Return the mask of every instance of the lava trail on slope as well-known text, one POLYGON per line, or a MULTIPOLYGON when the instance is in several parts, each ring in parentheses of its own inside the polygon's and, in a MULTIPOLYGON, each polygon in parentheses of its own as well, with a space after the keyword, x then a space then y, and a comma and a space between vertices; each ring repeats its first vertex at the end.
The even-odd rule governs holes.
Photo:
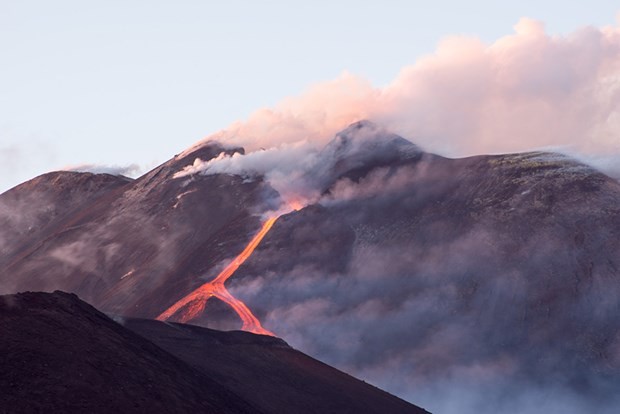
POLYGON ((242 330, 265 335, 275 336, 273 333, 263 328, 260 322, 243 302, 234 297, 226 288, 224 284, 235 272, 251 255, 255 249, 272 227, 278 217, 271 217, 264 222, 261 229, 252 239, 242 252, 211 281, 204 284, 178 301, 158 316, 157 320, 163 321, 167 320, 180 311, 184 310, 180 316, 180 321, 186 323, 200 314, 204 309, 208 300, 212 297, 216 297, 230 306, 239 316, 243 323, 242 330))

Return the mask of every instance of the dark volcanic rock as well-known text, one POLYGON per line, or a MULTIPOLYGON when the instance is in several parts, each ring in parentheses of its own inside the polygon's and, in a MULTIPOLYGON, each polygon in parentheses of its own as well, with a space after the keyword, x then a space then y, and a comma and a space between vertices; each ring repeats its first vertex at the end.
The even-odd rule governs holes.
POLYGON ((244 332, 221 332, 189 325, 173 324, 150 320, 118 318, 120 325, 73 295, 57 291, 51 294, 30 292, 13 295, 0 296, 0 380, 0 413, 64 412, 85 413, 170 413, 327 413, 425 413, 425 411, 294 350, 281 339, 244 332))
POLYGON ((62 412, 85 413, 162 413, 166 412, 243 413, 261 412, 234 393, 140 336, 124 328, 73 295, 60 292, 50 293, 28 293, 0 296, 0 391, 0 413, 62 412))
POLYGON ((221 332, 195 326, 139 319, 126 319, 123 325, 140 334, 230 389, 265 412, 272 413, 352 413, 416 413, 423 414, 425 411, 368 384, 352 377, 291 348, 281 339, 239 331, 221 332))
POLYGON ((313 180, 318 180, 317 185, 325 191, 339 179, 346 178, 357 181, 374 169, 387 166, 396 166, 406 162, 411 163, 421 158, 424 154, 420 148, 409 141, 380 127, 370 121, 359 121, 337 134, 335 138, 320 152, 319 157, 322 161, 309 174, 313 180))

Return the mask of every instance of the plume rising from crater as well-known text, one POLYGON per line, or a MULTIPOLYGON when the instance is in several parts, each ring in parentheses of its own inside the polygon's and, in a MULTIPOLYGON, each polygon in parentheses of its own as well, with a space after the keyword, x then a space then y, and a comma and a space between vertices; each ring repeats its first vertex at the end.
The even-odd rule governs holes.
POLYGON ((282 163, 307 162, 306 153, 297 149, 306 145, 317 150, 323 147, 333 135, 355 121, 369 119, 402 136, 408 137, 430 152, 459 157, 477 154, 516 152, 537 149, 554 149, 571 154, 615 174, 620 145, 617 139, 620 133, 620 27, 585 27, 566 35, 549 35, 540 21, 524 18, 515 25, 513 33, 488 44, 474 37, 452 36, 442 40, 434 53, 423 57, 405 68, 386 87, 375 87, 360 77, 346 72, 336 79, 315 85, 299 95, 285 99, 274 107, 257 110, 246 120, 237 122, 208 138, 246 147, 250 153, 264 149, 282 152, 282 163))

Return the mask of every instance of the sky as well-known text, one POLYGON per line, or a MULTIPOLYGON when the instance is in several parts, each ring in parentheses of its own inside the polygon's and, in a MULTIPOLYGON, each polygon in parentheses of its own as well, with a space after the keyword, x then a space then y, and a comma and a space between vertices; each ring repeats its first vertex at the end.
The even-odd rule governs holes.
MULTIPOLYGON (((183 1, 86 1, 0 0, 0 192, 42 173, 78 165, 110 166, 134 175, 156 166, 203 138, 232 124, 251 118, 257 109, 278 106, 289 97, 303 96, 316 85, 349 76, 376 89, 399 87, 407 67, 420 67, 428 56, 439 55, 448 38, 476 39, 488 46, 512 34, 523 16, 543 23, 546 36, 568 36, 586 27, 618 27, 619 5, 612 1, 467 1, 320 1, 297 3, 286 1, 231 1, 227 2, 183 1)), ((579 40, 588 36, 575 35, 582 50, 594 44, 579 40)), ((485 151, 504 148, 471 147, 485 151)), ((434 130, 428 128, 422 131, 432 135, 434 130)))

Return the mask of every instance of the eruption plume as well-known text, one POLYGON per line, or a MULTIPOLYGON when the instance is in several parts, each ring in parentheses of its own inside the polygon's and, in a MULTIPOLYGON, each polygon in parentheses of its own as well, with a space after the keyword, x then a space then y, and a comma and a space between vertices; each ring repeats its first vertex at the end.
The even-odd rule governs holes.
MULTIPOLYGON (((321 149, 337 132, 353 122, 368 119, 401 136, 408 137, 427 151, 451 157, 518 152, 539 149, 561 151, 617 176, 620 147, 617 138, 620 127, 620 26, 585 27, 565 35, 548 35, 542 22, 523 17, 514 27, 514 32, 489 43, 473 37, 451 36, 443 39, 434 52, 401 69, 398 75, 384 87, 376 87, 361 77, 345 72, 335 79, 314 85, 299 95, 286 98, 273 107, 259 109, 243 121, 236 122, 205 139, 244 146, 247 156, 218 163, 218 170, 230 169, 235 162, 245 158, 245 169, 266 172, 265 164, 279 158, 276 168, 289 170, 293 165, 302 165, 308 161, 307 151, 295 155, 293 149, 308 146, 321 149)), ((196 148, 198 143, 181 156, 196 148)))

